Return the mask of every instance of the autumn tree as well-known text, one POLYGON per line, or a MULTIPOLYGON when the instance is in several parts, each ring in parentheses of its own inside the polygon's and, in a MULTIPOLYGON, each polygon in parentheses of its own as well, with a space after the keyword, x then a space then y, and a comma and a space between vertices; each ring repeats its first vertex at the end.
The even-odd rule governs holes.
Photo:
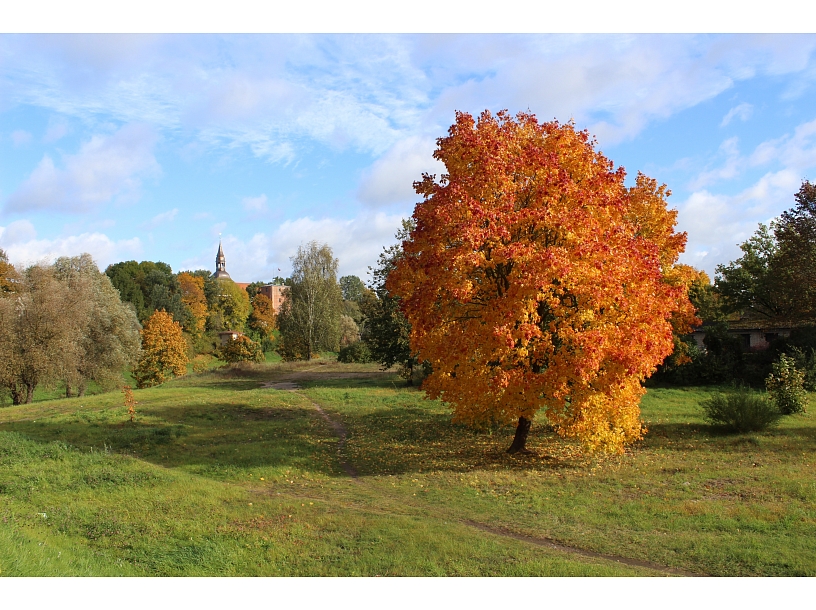
POLYGON ((248 326, 257 331, 266 338, 270 338, 275 328, 275 322, 276 318, 273 303, 266 295, 259 293, 251 299, 251 308, 252 310, 248 319, 248 326))
POLYGON ((142 354, 137 366, 132 373, 140 389, 163 383, 175 376, 181 376, 185 374, 188 360, 186 343, 184 339, 181 325, 173 320, 170 314, 162 310, 157 310, 151 317, 147 319, 141 332, 142 354))
POLYGON ((19 276, 14 266, 9 263, 8 256, 4 250, 0 249, 0 293, 6 293, 14 291, 15 282, 19 280, 19 276))
POLYGON ((293 268, 288 296, 282 307, 278 318, 278 322, 283 342, 284 357, 311 359, 312 355, 323 349, 337 350, 339 346, 340 331, 339 326, 342 298, 341 290, 337 282, 337 260, 328 246, 313 241, 305 246, 300 246, 296 255, 291 258, 293 268))
POLYGON ((218 357, 222 360, 229 363, 244 362, 254 362, 259 363, 264 361, 264 355, 259 343, 253 341, 248 337, 244 335, 238 335, 235 339, 229 340, 217 351, 218 357))
POLYGON ((631 189, 624 184, 625 173, 595 149, 588 134, 557 122, 539 123, 532 114, 483 113, 476 122, 470 114, 458 113, 447 137, 438 139, 434 157, 447 166, 439 181, 427 174, 414 186, 423 199, 412 214, 416 225, 403 245, 404 254, 388 277, 387 288, 401 299, 401 308, 411 325, 411 349, 433 367, 423 386, 430 397, 440 398, 452 407, 456 420, 468 423, 516 423, 516 435, 508 452, 524 451, 532 419, 541 408, 559 435, 579 438, 586 448, 618 452, 645 433, 638 413, 643 381, 673 349, 671 318, 695 320, 684 283, 677 278, 674 267, 687 237, 674 231, 677 213, 666 208, 667 189, 640 173, 631 189))
POLYGON ((185 272, 181 272, 177 277, 181 294, 181 300, 190 312, 192 324, 188 330, 194 335, 199 335, 205 331, 208 312, 207 301, 204 289, 204 278, 185 272))

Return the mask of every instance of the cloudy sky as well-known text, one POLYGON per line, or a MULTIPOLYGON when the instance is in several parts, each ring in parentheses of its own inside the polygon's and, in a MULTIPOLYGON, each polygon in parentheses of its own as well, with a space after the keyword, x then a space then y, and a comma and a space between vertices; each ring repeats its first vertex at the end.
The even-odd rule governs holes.
POLYGON ((221 233, 229 272, 238 281, 267 280, 290 271, 290 258, 299 245, 313 239, 330 244, 340 262, 340 273, 363 276, 417 201, 410 185, 424 172, 441 173, 432 156, 436 138, 445 134, 457 111, 531 111, 542 120, 572 121, 596 136, 599 148, 633 178, 639 170, 671 187, 670 206, 679 210, 679 228, 689 234, 683 261, 709 271, 739 255, 737 244, 793 203, 792 197, 805 177, 816 181, 816 35, 122 35, 4 35, 0 35, 0 245, 17 264, 89 251, 101 267, 122 260, 162 260, 177 270, 211 268, 221 233))

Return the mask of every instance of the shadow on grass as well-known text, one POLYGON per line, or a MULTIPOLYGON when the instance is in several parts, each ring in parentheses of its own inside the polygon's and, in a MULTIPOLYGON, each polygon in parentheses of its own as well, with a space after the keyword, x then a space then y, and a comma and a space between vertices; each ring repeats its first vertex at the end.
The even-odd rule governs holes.
POLYGON ((249 468, 303 468, 328 476, 335 476, 343 473, 333 451, 334 438, 323 422, 308 407, 251 407, 226 403, 211 403, 203 407, 152 407, 148 417, 159 422, 101 421, 85 421, 77 417, 66 421, 11 422, 3 425, 1 429, 20 433, 39 442, 62 441, 82 449, 104 449, 132 456, 165 467, 192 467, 199 472, 249 468))
POLYGON ((687 443, 704 441, 711 444, 715 448, 726 450, 742 447, 749 448, 761 446, 763 450, 783 454, 790 454, 790 443, 802 446, 802 442, 816 445, 816 427, 785 422, 787 425, 775 426, 759 432, 732 432, 715 425, 691 423, 658 423, 648 425, 649 431, 643 441, 644 446, 653 449, 684 451, 688 449, 687 443))

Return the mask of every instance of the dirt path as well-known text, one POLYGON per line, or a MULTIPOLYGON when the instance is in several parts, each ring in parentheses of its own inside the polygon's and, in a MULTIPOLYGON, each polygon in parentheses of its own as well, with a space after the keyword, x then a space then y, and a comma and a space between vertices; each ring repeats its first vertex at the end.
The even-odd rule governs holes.
MULTIPOLYGON (((490 525, 470 520, 451 519, 470 527, 490 534, 556 550, 567 554, 610 561, 632 567, 645 568, 668 575, 692 577, 704 575, 647 561, 606 554, 563 544, 550 538, 533 536, 518 533, 503 527, 490 525)), ((356 482, 362 482, 356 469, 346 458, 345 451, 347 431, 341 422, 330 417, 321 406, 299 391, 300 387, 294 380, 313 380, 304 376, 303 371, 290 376, 292 380, 282 380, 267 382, 260 387, 265 388, 293 391, 310 403, 333 430, 338 439, 337 453, 340 464, 345 473, 356 482)), ((365 377, 369 375, 365 373, 329 373, 320 375, 321 378, 334 378, 365 377)))

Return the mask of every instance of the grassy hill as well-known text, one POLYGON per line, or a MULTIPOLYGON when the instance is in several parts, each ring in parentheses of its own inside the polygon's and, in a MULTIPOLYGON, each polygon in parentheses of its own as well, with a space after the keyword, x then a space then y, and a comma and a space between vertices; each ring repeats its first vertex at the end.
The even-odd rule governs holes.
POLYGON ((0 576, 13 575, 727 575, 816 575, 816 425, 809 415, 786 417, 778 428, 759 434, 721 436, 703 424, 697 404, 709 390, 651 389, 643 401, 643 415, 651 432, 624 456, 587 456, 536 421, 528 443, 534 454, 515 458, 504 453, 514 431, 509 428, 478 432, 452 423, 444 407, 374 366, 321 361, 301 364, 272 363, 193 374, 156 388, 135 391, 138 415, 131 424, 119 393, 45 401, 0 410, 0 576))

